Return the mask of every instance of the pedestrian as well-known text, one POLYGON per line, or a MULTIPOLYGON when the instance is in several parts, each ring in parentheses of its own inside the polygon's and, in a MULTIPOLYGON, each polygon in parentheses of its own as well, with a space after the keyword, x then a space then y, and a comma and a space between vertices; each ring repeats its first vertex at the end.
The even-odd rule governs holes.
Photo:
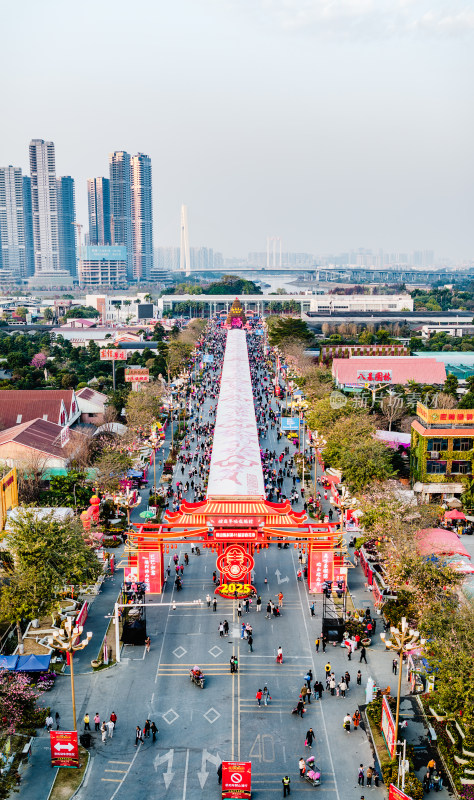
POLYGON ((224 635, 227 636, 229 632, 229 624, 227 620, 224 620, 224 624, 223 622, 224 628, 224 635))
POLYGON ((263 697, 264 705, 268 706, 268 701, 271 700, 271 696, 270 696, 268 688, 266 684, 265 683, 263 690, 263 697))
POLYGON ((298 764, 299 767, 300 777, 304 777, 304 776, 306 769, 306 765, 304 759, 301 757, 298 764))
POLYGON ((106 721, 103 721, 101 727, 100 726, 101 736, 102 742, 104 743, 106 742, 107 734, 107 726, 105 722, 106 721))
POLYGON ((358 771, 358 785, 363 786, 364 786, 364 778, 365 780, 363 764, 360 764, 358 771))
POLYGON ((287 797, 286 796, 291 794, 290 784, 290 780, 289 776, 285 775, 282 780, 283 788, 283 797, 287 797))
POLYGON ((313 676, 311 668, 307 673, 306 672, 305 678, 309 691, 311 691, 311 681, 313 680, 313 676))
POLYGON ((257 598, 256 602, 257 612, 259 612, 261 611, 262 601, 260 594, 257 598))
POLYGON ((208 592, 206 599, 206 600, 208 608, 210 608, 211 602, 211 597, 208 592))
POLYGON ((304 712, 304 702, 301 696, 300 697, 297 704, 297 715, 300 715, 302 719, 304 712))
POLYGON ((140 726, 136 725, 135 736, 135 747, 137 747, 139 743, 143 742, 142 730, 141 730, 140 726))
POLYGON ((397 659, 393 659, 392 664, 392 673, 395 675, 397 675, 398 666, 398 662, 397 659))
POLYGON ((369 765, 366 770, 366 784, 368 787, 372 785, 373 769, 369 765))
POLYGON ((310 607, 311 617, 314 617, 315 615, 315 606, 314 601, 310 607))
POLYGON ((45 720, 45 725, 48 732, 52 730, 54 723, 53 717, 52 717, 50 713, 49 713, 45 720))
POLYGON ((108 738, 113 738, 114 729, 115 727, 115 723, 111 720, 109 720, 107 724, 108 734, 108 738))
POLYGON ((144 736, 145 738, 149 738, 150 736, 151 724, 149 719, 147 719, 144 726, 143 733, 144 731, 144 736))
POLYGON ((59 730, 60 726, 60 716, 58 712, 55 713, 56 730, 59 730))
POLYGON ((154 721, 153 721, 150 728, 152 735, 152 742, 154 743, 156 740, 156 736, 158 732, 157 726, 156 725, 154 721))
POLYGON ((308 689, 306 684, 305 684, 301 687, 300 691, 300 695, 302 698, 305 705, 308 697, 308 689))
POLYGON ((332 696, 336 695, 335 694, 336 685, 335 680, 333 677, 331 677, 329 683, 329 688, 332 696))
POLYGON ((256 697, 258 705, 259 706, 261 706, 261 702, 263 694, 262 690, 260 689, 259 688, 256 694, 256 697))
POLYGON ((363 645, 361 648, 360 655, 360 664, 363 660, 365 664, 367 664, 366 653, 366 649, 363 645))
POLYGON ((145 645, 146 653, 148 653, 150 652, 151 640, 149 636, 147 636, 145 640, 145 645))
POLYGON ((272 610, 270 602, 268 602, 266 609, 266 617, 267 619, 271 617, 271 614, 272 610))
POLYGON ((351 722, 351 718, 349 713, 347 713, 343 720, 343 725, 344 729, 348 732, 350 732, 351 728, 350 729, 351 722))
POLYGON ((431 778, 436 767, 436 763, 434 759, 432 757, 428 763, 427 768, 429 772, 431 778))
POLYGON ((282 665, 283 659, 282 647, 280 645, 278 648, 276 662, 282 665))
POLYGON ((219 786, 222 782, 222 763, 220 763, 217 769, 218 782, 219 786))
POLYGON ((316 695, 316 691, 317 692, 319 701, 320 700, 322 700, 322 693, 324 689, 322 682, 320 680, 315 684, 314 689, 316 695))
POLYGON ((350 682, 351 678, 350 673, 346 670, 344 677, 345 681, 347 685, 347 691, 349 691, 350 686, 350 682))
POLYGON ((100 730, 100 716, 98 712, 95 713, 94 720, 95 730, 96 732, 100 730))
POLYGON ((239 618, 242 616, 242 606, 240 602, 239 601, 237 608, 237 614, 239 618))
POLYGON ((244 602, 245 602, 245 609, 246 613, 249 613, 250 611, 250 602, 249 598, 246 598, 244 602))
POLYGON ((326 679, 327 678, 330 676, 332 669, 329 660, 325 666, 326 679))
POLYGON ((344 679, 342 678, 340 684, 339 682, 339 686, 340 692, 342 697, 345 698, 346 695, 347 685, 344 679))
POLYGON ((281 608, 283 607, 283 602, 284 596, 282 592, 280 591, 278 595, 280 609, 281 608))
POLYGON ((84 717, 84 729, 86 732, 86 730, 90 731, 90 718, 87 712, 86 713, 84 717))
POLYGON ((253 652, 253 637, 251 633, 249 633, 247 637, 250 652, 253 652))
POLYGON ((213 612, 216 612, 217 608, 217 600, 214 596, 214 598, 212 602, 213 608, 213 612))
POLYGON ((361 685, 362 675, 360 669, 359 669, 357 673, 357 675, 356 679, 357 685, 361 685))
POLYGON ((219 633, 220 637, 223 637, 224 635, 224 626, 222 622, 220 622, 218 628, 219 633))
POLYGON ((319 651, 320 640, 319 637, 316 637, 315 642, 315 646, 316 652, 320 652, 319 651))
POLYGON ((315 736, 314 732, 312 728, 311 728, 307 731, 306 736, 306 740, 305 744, 310 748, 312 748, 312 744, 315 736))
POLYGON ((352 720, 354 725, 354 729, 357 730, 360 724, 361 719, 361 715, 359 710, 357 708, 353 715, 352 720))

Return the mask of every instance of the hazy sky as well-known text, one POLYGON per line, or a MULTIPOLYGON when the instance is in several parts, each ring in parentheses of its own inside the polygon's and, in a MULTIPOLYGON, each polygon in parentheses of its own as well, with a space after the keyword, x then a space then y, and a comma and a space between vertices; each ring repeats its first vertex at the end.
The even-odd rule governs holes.
POLYGON ((323 254, 358 246, 402 250, 433 248, 440 257, 473 258, 474 114, 474 0, 166 0, 81 0, 80 4, 55 0, 4 0, 1 13, 2 37, 0 164, 28 167, 28 142, 33 137, 55 141, 57 173, 75 177, 78 218, 87 227, 86 178, 108 174, 108 155, 113 149, 147 153, 152 157, 155 213, 155 245, 179 245, 179 205, 187 203, 191 245, 209 245, 229 256, 265 249, 267 234, 281 236, 284 249, 323 254))

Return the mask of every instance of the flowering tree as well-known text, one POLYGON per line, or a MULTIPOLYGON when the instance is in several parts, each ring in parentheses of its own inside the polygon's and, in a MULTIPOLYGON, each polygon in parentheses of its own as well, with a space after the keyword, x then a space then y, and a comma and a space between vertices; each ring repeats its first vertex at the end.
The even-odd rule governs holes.
POLYGON ((46 356, 41 351, 33 356, 31 363, 31 366, 36 367, 34 368, 40 369, 44 368, 45 364, 46 364, 47 360, 46 356))
POLYGON ((23 725, 35 725, 35 716, 36 702, 41 693, 32 686, 30 680, 25 674, 13 672, 1 669, 0 674, 0 717, 3 731, 8 734, 12 734, 23 725))

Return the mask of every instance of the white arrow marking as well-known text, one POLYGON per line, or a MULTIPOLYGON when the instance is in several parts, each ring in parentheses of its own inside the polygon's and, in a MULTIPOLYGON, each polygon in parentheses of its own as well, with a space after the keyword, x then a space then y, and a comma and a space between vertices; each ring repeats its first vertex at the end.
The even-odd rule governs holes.
POLYGON ((163 777, 165 784, 167 790, 175 774, 172 770, 172 766, 174 754, 174 749, 170 749, 168 752, 161 756, 157 755, 154 760, 154 767, 155 771, 158 771, 158 765, 166 761, 168 762, 167 771, 163 773, 163 777))
POLYGON ((278 584, 281 584, 289 581, 289 577, 287 576, 284 578, 280 578, 281 574, 279 570, 277 569, 275 572, 275 573, 277 577, 278 584))
POLYGON ((211 755, 205 748, 202 753, 202 760, 201 771, 198 771, 197 773, 201 789, 203 789, 209 774, 206 770, 206 765, 207 761, 213 762, 217 768, 221 760, 218 753, 216 756, 211 755))
POLYGON ((64 744, 57 743, 54 745, 54 749, 58 751, 65 750, 70 751, 75 749, 74 745, 70 743, 64 744))

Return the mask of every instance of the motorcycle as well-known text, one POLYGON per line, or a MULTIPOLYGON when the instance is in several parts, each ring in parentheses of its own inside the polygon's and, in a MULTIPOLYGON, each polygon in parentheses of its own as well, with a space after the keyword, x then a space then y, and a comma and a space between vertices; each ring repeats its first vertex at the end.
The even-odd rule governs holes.
POLYGON ((205 679, 204 674, 200 671, 196 671, 191 669, 189 673, 190 678, 193 683, 203 689, 205 684, 205 679))

